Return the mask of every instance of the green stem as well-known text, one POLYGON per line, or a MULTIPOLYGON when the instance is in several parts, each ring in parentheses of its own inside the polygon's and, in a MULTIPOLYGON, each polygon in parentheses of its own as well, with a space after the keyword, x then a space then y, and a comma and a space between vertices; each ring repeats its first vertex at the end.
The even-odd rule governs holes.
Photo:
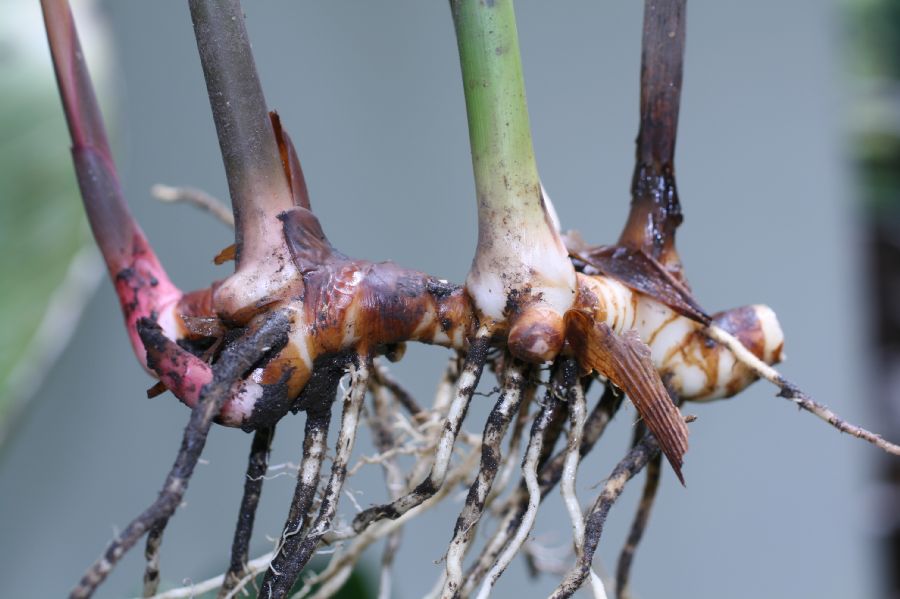
POLYGON ((480 230, 487 221, 485 211, 504 209, 527 218, 531 215, 543 217, 539 180, 534 154, 527 109, 514 10, 512 0, 450 0, 458 44, 468 117, 470 140, 479 206, 480 230))
POLYGON ((530 363, 541 363, 554 359, 562 348, 564 336, 563 314, 571 307, 575 294, 575 272, 557 232, 549 202, 543 195, 534 157, 512 0, 451 0, 463 77, 478 204, 478 245, 466 282, 466 288, 483 322, 500 327, 508 327, 507 342, 509 350, 515 357, 530 363))

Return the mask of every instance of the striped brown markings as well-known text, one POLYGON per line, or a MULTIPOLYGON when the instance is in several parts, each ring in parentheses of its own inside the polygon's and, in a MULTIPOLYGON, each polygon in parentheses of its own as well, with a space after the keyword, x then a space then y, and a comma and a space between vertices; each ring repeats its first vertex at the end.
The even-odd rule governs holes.
MULTIPOLYGON (((744 306, 713 315, 713 323, 722 329, 732 334, 749 350, 760 359, 772 363, 777 363, 783 360, 783 341, 773 349, 771 355, 766 355, 767 341, 764 330, 754 306, 744 306)), ((748 380, 755 380, 755 377, 746 366, 739 364, 734 367, 743 369, 742 376, 733 376, 726 388, 726 397, 730 397, 741 391, 746 385, 748 380)))
POLYGON ((680 481, 684 484, 681 469, 684 455, 688 448, 688 429, 679 410, 675 406, 665 388, 659 374, 651 361, 649 347, 640 340, 635 331, 631 330, 621 335, 616 335, 606 323, 596 323, 587 315, 579 311, 571 310, 565 315, 567 338, 583 371, 597 371, 626 393, 649 429, 654 435, 680 481))
POLYGON ((703 372, 705 380, 702 393, 698 394, 701 397, 708 396, 714 392, 719 383, 719 362, 721 352, 711 348, 709 338, 699 330, 695 330, 687 335, 682 341, 668 350, 663 359, 663 364, 668 364, 676 354, 680 355, 683 364, 698 368, 703 372))

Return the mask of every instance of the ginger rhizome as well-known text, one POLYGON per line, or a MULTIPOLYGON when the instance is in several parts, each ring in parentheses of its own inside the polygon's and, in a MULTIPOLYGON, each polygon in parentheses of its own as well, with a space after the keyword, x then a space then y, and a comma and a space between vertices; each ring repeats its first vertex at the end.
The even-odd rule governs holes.
MULTIPOLYGON (((784 335, 772 310, 760 304, 709 314, 693 296, 675 246, 675 232, 683 217, 673 174, 684 43, 684 0, 646 2, 641 78, 641 115, 630 214, 617 244, 593 246, 560 231, 559 219, 539 176, 531 134, 512 0, 451 0, 468 122, 478 220, 478 242, 464 285, 390 263, 348 257, 330 244, 311 204, 297 149, 263 96, 238 0, 189 0, 190 11, 231 197, 235 243, 218 254, 216 263, 234 262, 235 272, 203 289, 184 293, 169 278, 127 207, 66 0, 42 0, 50 47, 72 141, 73 157, 87 215, 121 303, 126 329, 139 362, 160 381, 150 392, 169 391, 193 410, 184 440, 160 496, 114 540, 73 591, 72 597, 89 597, 126 551, 147 533, 145 596, 157 593, 162 532, 180 503, 213 422, 254 432, 241 511, 221 596, 238 592, 254 573, 247 551, 270 443, 278 422, 292 411, 305 413, 305 434, 294 499, 260 587, 260 597, 285 597, 319 546, 346 540, 328 567, 308 582, 304 594, 321 582, 320 596, 335 590, 366 546, 389 535, 395 552, 402 526, 447 496, 452 486, 470 483, 467 499, 454 527, 437 591, 445 598, 488 595, 513 556, 523 552, 543 498, 559 483, 572 524, 576 564, 554 596, 571 596, 589 577, 597 595, 604 586, 590 566, 606 514, 627 481, 650 463, 642 514, 651 506, 663 454, 681 480, 689 432, 680 404, 733 396, 762 375, 804 408, 892 452, 898 448, 839 419, 770 369, 783 355, 784 335), (622 403, 622 391, 635 406, 639 420, 635 442, 587 514, 580 512, 574 474, 622 403), (345 528, 337 530, 338 509, 358 428, 368 423, 378 440, 379 459, 391 490, 388 503, 363 508, 345 528), (394 380, 377 358, 399 359, 408 341, 444 346, 454 353, 433 405, 422 405, 394 380), (498 377, 500 394, 481 437, 463 430, 464 420, 486 367, 498 377), (492 513, 500 524, 468 568, 464 565, 478 526, 492 513), (329 474, 322 473, 331 419, 340 422, 329 474), (400 477, 394 457, 402 453, 420 456, 410 473, 400 477), (586 392, 593 383, 604 387, 601 400, 589 405, 586 392), (521 462, 520 487, 499 499, 521 462), (336 400, 343 374, 350 373, 349 388, 336 400), (368 416, 363 409, 369 391, 375 400, 368 416), (524 461, 513 451, 527 438, 524 461), (565 431, 565 448, 553 451, 565 431)), ((637 527, 629 542, 632 555, 643 528, 637 527)), ((619 570, 620 584, 627 585, 628 560, 619 570)))

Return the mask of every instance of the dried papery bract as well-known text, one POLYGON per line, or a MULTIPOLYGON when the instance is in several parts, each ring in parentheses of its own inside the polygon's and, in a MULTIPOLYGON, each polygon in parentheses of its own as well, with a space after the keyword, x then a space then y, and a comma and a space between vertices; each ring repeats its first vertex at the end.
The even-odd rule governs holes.
POLYGON ((589 373, 595 370, 610 380, 630 397, 649 428, 653 432, 679 479, 684 482, 681 470, 683 456, 687 450, 688 431, 678 409, 674 406, 651 361, 649 348, 640 341, 633 329, 623 336, 615 335, 606 323, 593 323, 585 314, 572 311, 567 314, 567 326, 568 338, 573 347, 583 369, 589 373))

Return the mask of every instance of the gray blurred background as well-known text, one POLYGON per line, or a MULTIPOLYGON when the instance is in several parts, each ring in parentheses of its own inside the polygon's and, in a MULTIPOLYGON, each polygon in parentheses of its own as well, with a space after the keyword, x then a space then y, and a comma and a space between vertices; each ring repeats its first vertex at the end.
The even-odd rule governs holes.
MULTIPOLYGON (((686 217, 678 243, 697 297, 710 310, 764 302, 776 310, 787 337, 785 374, 852 422, 884 430, 869 397, 862 246, 848 141, 851 98, 838 4, 819 0, 749 2, 726 0, 689 4, 686 67, 677 153, 678 182, 686 217)), ((247 22, 268 103, 279 111, 299 150, 315 210, 334 244, 349 255, 390 260, 461 282, 474 252, 476 218, 464 105, 453 29, 446 1, 246 2, 247 22)), ((638 597, 759 598, 883 596, 874 501, 876 451, 774 396, 773 387, 758 383, 734 400, 686 408, 696 415, 682 489, 667 470, 647 534, 636 558, 633 587, 638 597)), ((43 375, 39 391, 0 454, 0 595, 22 597, 62 597, 115 533, 155 497, 174 455, 189 412, 169 395, 148 401, 143 393, 152 383, 132 357, 111 285, 104 278, 59 362, 43 375)), ((565 228, 578 228, 590 242, 612 242, 626 217, 637 122, 642 2, 521 2, 516 6, 530 113, 541 174, 565 228)), ((199 288, 229 272, 210 259, 230 242, 230 232, 210 217, 186 207, 161 205, 148 196, 152 183, 191 184, 225 199, 227 190, 189 18, 184 2, 103 1, 111 36, 114 147, 129 203, 177 285, 199 288)), ((165 536, 161 575, 171 584, 221 573, 227 562, 250 436, 216 427, 186 498, 165 536)), ((420 597, 436 579, 462 496, 407 528, 397 565, 396 597, 420 597)), ((627 407, 580 470, 578 496, 586 503, 628 446, 633 408, 627 407)), ((286 476, 266 483, 252 553, 267 552, 287 512, 294 481, 286 476)), ((430 396, 446 358, 445 350, 413 346, 395 372, 423 400, 430 396)), ((596 562, 602 572, 614 567, 641 485, 637 482, 614 507, 596 562)), ((500 580, 496 596, 544 597, 558 580, 548 575, 531 581, 519 559, 500 580)), ((97 597, 125 597, 139 594, 143 559, 137 548, 117 568, 97 597)), ((565 546, 570 538, 569 520, 556 496, 541 510, 534 534, 549 546, 565 546)), ((279 425, 272 463, 299 460, 303 415, 279 425)), ((384 498, 379 471, 348 481, 363 506, 384 498)), ((491 400, 483 397, 465 424, 479 433, 491 400)), ((353 506, 344 502, 340 513, 352 519, 353 506)), ((368 556, 375 582, 377 554, 368 556)), ((364 438, 357 452, 372 453, 364 438)))

